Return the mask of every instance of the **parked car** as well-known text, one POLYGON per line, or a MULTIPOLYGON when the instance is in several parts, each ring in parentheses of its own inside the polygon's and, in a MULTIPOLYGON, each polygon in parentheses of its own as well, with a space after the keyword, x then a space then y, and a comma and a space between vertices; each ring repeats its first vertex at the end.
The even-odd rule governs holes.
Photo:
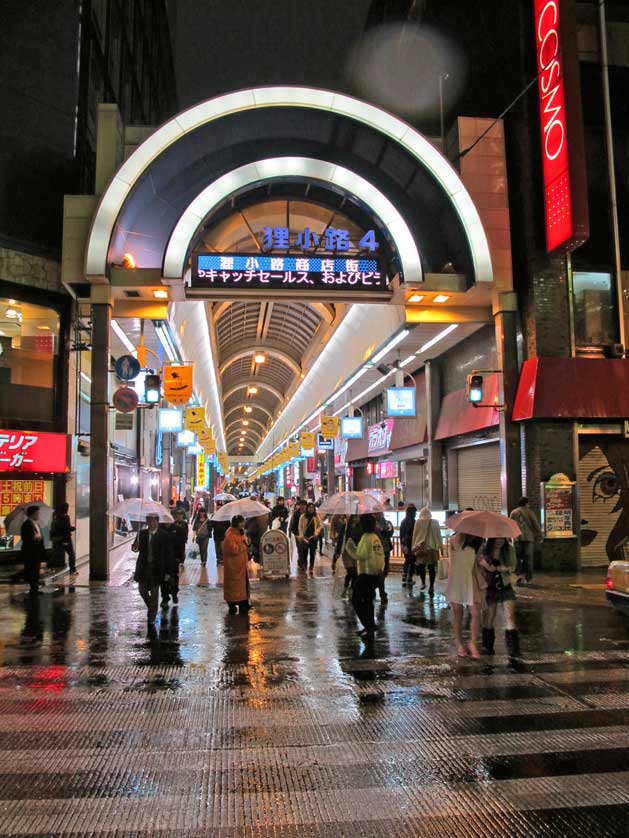
POLYGON ((607 598, 610 604, 625 614, 629 615, 629 561, 613 561, 609 566, 606 584, 607 590, 607 598))

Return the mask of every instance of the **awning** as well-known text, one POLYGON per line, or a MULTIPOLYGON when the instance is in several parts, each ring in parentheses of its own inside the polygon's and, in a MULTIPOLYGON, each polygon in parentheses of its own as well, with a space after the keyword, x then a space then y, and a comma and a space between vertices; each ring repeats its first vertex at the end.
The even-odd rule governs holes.
POLYGON ((621 359, 585 358, 535 358, 523 362, 513 413, 513 420, 564 418, 569 419, 629 419, 629 361, 621 359))
MULTIPOLYGON (((476 407, 468 401, 466 390, 462 389, 448 394, 442 399, 441 408, 434 440, 439 440, 479 431, 499 424, 499 413, 495 407, 476 407)), ((491 404, 499 402, 499 383, 497 373, 485 377, 483 389, 483 401, 491 404)))

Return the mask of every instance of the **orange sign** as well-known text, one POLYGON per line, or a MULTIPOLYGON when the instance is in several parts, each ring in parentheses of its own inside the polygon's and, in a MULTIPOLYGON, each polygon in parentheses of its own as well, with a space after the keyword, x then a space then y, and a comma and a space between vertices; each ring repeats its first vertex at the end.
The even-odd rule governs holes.
POLYGON ((27 504, 44 500, 44 481, 38 480, 4 480, 0 482, 0 515, 4 516, 8 515, 10 511, 20 504, 27 504))
POLYGON ((163 369, 163 378, 164 398, 170 403, 174 405, 184 405, 189 401, 193 394, 193 386, 192 381, 193 365, 177 366, 165 365, 163 369))

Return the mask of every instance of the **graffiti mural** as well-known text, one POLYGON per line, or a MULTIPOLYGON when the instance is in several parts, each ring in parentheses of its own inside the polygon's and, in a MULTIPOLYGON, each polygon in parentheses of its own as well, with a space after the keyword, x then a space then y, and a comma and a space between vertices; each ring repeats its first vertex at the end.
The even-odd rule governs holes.
POLYGON ((578 477, 581 521, 581 554, 583 566, 602 566, 615 559, 629 558, 629 441, 621 440, 616 437, 582 437, 580 441, 578 477))

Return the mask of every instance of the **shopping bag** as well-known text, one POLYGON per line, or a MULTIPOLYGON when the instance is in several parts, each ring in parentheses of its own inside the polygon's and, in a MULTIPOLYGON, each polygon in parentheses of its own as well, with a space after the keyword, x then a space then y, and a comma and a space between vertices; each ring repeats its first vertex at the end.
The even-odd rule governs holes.
POLYGON ((189 547, 187 555, 189 559, 198 559, 200 556, 200 550, 198 545, 195 541, 189 547))

